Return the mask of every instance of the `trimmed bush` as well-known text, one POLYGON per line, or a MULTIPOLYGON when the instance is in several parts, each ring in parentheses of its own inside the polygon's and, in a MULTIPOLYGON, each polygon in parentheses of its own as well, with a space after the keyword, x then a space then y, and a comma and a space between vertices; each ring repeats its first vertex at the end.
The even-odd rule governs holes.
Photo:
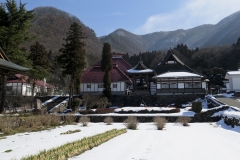
POLYGON ((167 122, 168 122, 165 118, 161 117, 156 117, 152 120, 154 121, 156 126, 158 130, 163 130, 164 127, 167 122))
POLYGON ((202 102, 198 101, 196 102, 192 102, 192 111, 196 113, 201 113, 202 109, 202 102))
POLYGON ((180 123, 184 126, 189 126, 189 124, 188 124, 191 120, 191 118, 189 117, 184 116, 182 117, 177 118, 176 123, 180 123))
POLYGON ((79 107, 82 102, 83 101, 79 98, 74 98, 72 104, 72 108, 74 112, 78 107, 79 107))
POLYGON ((90 121, 90 118, 86 116, 82 116, 79 121, 81 122, 83 126, 87 126, 90 121))
POLYGON ((111 117, 106 117, 104 120, 104 121, 107 125, 111 125, 113 122, 113 118, 111 117))
POLYGON ((95 112, 95 114, 99 114, 112 113, 114 112, 114 109, 112 108, 97 108, 95 112))
POLYGON ((136 130, 139 123, 137 119, 137 117, 130 116, 129 118, 128 116, 128 118, 124 120, 124 125, 129 129, 136 130))

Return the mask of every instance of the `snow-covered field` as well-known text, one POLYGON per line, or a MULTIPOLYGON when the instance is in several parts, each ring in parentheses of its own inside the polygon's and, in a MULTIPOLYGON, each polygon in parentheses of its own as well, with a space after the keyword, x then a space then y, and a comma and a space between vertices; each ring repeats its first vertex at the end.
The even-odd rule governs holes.
MULTIPOLYGON (((240 127, 231 128, 221 121, 217 123, 191 123, 189 127, 184 127, 179 124, 172 123, 168 123, 163 131, 156 130, 156 126, 152 123, 140 123, 137 130, 129 130, 124 134, 117 137, 76 157, 70 159, 89 160, 103 159, 106 160, 157 160, 161 159, 172 160, 176 159, 179 160, 212 160, 216 159, 221 160, 225 159, 238 160, 240 156, 239 147, 240 149, 240 127)), ((54 129, 45 131, 29 133, 25 133, 8 136, 4 139, 0 140, 0 160, 20 159, 24 156, 37 153, 42 150, 52 148, 73 141, 78 140, 84 137, 94 135, 115 128, 119 129, 126 127, 121 123, 115 123, 112 125, 107 125, 103 123, 90 123, 88 127, 82 127, 81 124, 64 126, 54 129), (60 133, 81 128, 81 132, 67 135, 60 135, 60 133), (5 153, 6 150, 12 150, 11 152, 5 153)))

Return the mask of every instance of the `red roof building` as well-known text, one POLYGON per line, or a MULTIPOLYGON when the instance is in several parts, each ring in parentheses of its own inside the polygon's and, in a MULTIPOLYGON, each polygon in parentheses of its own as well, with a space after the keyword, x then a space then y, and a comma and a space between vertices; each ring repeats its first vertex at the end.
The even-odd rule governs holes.
MULTIPOLYGON (((12 77, 8 78, 7 83, 7 94, 12 95, 16 95, 20 94, 24 96, 31 96, 32 94, 32 84, 27 81, 28 77, 26 75, 25 77, 21 74, 16 74, 12 77)), ((46 81, 38 80, 37 82, 36 80, 36 85, 34 91, 34 96, 38 93, 44 92, 49 94, 47 95, 52 95, 55 87, 53 85, 49 84, 46 83, 46 81)))
MULTIPOLYGON (((125 92, 127 88, 131 83, 132 85, 132 80, 126 73, 127 70, 132 68, 133 67, 122 58, 122 55, 113 55, 112 60, 113 65, 113 69, 110 71, 111 83, 111 88, 112 94, 125 94, 125 92)), ((101 94, 103 90, 103 81, 104 73, 101 69, 101 62, 98 62, 97 64, 92 67, 91 67, 82 74, 81 93, 84 94, 88 93, 89 94, 101 94)))

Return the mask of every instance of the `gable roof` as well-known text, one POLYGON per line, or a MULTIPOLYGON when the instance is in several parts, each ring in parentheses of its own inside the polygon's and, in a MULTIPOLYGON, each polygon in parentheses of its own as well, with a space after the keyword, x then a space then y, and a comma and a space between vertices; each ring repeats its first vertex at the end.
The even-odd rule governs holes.
POLYGON ((197 74, 202 76, 202 74, 198 73, 189 67, 185 64, 174 54, 172 50, 170 50, 166 56, 163 60, 164 61, 161 61, 155 69, 155 70, 157 74, 158 75, 168 72, 188 72, 197 74), (174 61, 174 63, 166 64, 170 61, 174 61))
POLYGON ((240 70, 236 71, 228 71, 225 76, 225 79, 229 79, 231 77, 236 76, 240 76, 240 70))
MULTIPOLYGON (((111 82, 118 82, 123 81, 127 82, 132 83, 132 82, 131 78, 126 75, 125 71, 133 67, 129 64, 120 56, 114 57, 113 55, 112 61, 113 65, 113 69, 110 72, 111 82)), ((101 69, 101 61, 95 65, 92 67, 91 67, 82 74, 82 83, 103 83, 104 72, 101 69)))

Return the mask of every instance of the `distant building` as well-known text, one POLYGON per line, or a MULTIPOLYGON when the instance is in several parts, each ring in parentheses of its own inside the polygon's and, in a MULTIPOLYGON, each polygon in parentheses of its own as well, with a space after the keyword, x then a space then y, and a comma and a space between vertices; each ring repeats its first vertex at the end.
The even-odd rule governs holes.
MULTIPOLYGON (((122 57, 122 55, 114 55, 112 59, 113 63, 113 68, 110 74, 111 80, 111 88, 112 94, 126 94, 131 93, 136 95, 140 94, 149 95, 157 95, 190 94, 207 94, 207 81, 204 76, 196 72, 183 63, 177 56, 170 51, 166 56, 163 61, 159 63, 155 70, 149 69, 145 66, 141 60, 132 68, 122 57), (128 91, 131 90, 131 92, 128 91)), ((90 68, 82 74, 81 94, 89 93, 90 94, 102 94, 103 88, 103 78, 104 74, 101 70, 100 62, 90 68)))
POLYGON ((225 80, 226 78, 227 80, 229 81, 224 83, 226 83, 227 91, 231 91, 240 92, 240 69, 237 71, 228 71, 225 76, 225 80))
POLYGON ((186 65, 171 51, 170 50, 164 59, 164 60, 160 62, 156 68, 155 67, 156 76, 152 77, 155 79, 155 84, 151 84, 157 86, 155 87, 150 87, 152 88, 156 88, 156 95, 160 95, 187 94, 206 94, 207 84, 205 80, 204 76, 196 72, 186 65))
MULTIPOLYGON (((20 95, 18 94, 25 96, 32 96, 32 84, 27 82, 27 78, 29 77, 24 77, 24 76, 20 74, 16 74, 8 78, 7 83, 7 87, 6 94, 9 95, 20 95)), ((47 84, 45 78, 44 80, 40 80, 36 81, 36 85, 34 89, 34 96, 37 95, 54 95, 54 86, 50 84, 47 84)))
MULTIPOLYGON (((128 87, 132 84, 132 80, 126 73, 127 70, 132 68, 130 64, 125 61, 122 57, 124 55, 118 54, 120 55, 113 55, 112 60, 113 68, 110 72, 111 82, 111 88, 112 94, 120 95, 124 95, 125 94, 128 87)), ((103 85, 103 81, 104 73, 101 69, 101 62, 98 62, 97 64, 90 68, 82 74, 82 81, 80 87, 80 93, 83 94, 102 94, 104 88, 103 85)))

